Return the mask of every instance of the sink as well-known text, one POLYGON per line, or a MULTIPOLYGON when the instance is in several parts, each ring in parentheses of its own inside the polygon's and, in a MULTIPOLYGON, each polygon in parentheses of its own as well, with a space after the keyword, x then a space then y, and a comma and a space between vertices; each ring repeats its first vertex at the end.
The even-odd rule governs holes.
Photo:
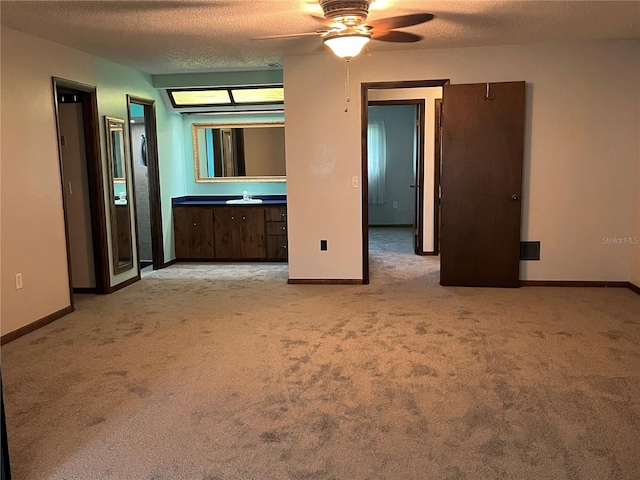
POLYGON ((228 200, 227 199, 226 204, 261 204, 263 203, 262 199, 256 199, 250 198, 246 199, 240 198, 242 199, 234 199, 228 200))

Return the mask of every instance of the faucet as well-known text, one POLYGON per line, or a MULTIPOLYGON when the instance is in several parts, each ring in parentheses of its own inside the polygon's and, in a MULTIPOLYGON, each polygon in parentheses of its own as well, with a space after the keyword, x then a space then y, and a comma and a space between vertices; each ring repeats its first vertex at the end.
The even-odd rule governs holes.
POLYGON ((250 197, 247 191, 243 191, 243 200, 249 200, 250 198, 250 197))

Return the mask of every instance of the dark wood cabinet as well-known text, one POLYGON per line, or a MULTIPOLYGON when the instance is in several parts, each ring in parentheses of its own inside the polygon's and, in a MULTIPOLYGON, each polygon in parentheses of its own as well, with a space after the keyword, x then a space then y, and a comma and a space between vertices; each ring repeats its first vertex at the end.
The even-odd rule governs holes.
POLYGON ((173 206, 176 256, 178 260, 217 260, 222 261, 251 260, 260 261, 264 260, 287 261, 287 238, 286 205, 262 205, 240 206, 216 205, 214 206, 173 206))
POLYGON ((173 212, 176 258, 179 260, 191 259, 192 260, 209 260, 214 259, 214 230, 213 213, 210 208, 202 207, 174 207, 173 212))

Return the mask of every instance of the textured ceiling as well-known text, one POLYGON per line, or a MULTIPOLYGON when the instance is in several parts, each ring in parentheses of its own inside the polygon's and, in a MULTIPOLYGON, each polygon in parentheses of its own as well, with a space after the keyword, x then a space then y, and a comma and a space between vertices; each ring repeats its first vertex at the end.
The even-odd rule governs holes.
MULTIPOLYGON (((210 0, 138 1, 2 1, 0 15, 2 25, 155 74, 265 68, 271 64, 281 63, 283 55, 320 53, 331 54, 318 36, 272 40, 251 40, 252 37, 313 31, 322 27, 308 14, 323 15, 316 0, 210 0)), ((437 18, 425 24, 404 29, 425 36, 423 41, 413 44, 394 44, 372 41, 367 48, 371 51, 457 47, 596 39, 640 38, 640 1, 464 1, 376 0, 372 6, 368 19, 422 12, 434 13, 437 18)))

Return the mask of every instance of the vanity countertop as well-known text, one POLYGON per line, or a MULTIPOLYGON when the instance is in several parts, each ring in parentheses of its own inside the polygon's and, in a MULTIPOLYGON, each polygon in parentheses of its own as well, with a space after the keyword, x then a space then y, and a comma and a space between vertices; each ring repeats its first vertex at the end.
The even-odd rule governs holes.
MULTIPOLYGON (((172 200, 172 206, 196 206, 219 205, 227 205, 227 200, 237 199, 241 199, 242 195, 187 195, 189 196, 175 197, 172 200)), ((286 195, 252 195, 251 198, 257 199, 261 199, 263 203, 257 204, 247 204, 242 206, 279 205, 286 205, 286 195)))

